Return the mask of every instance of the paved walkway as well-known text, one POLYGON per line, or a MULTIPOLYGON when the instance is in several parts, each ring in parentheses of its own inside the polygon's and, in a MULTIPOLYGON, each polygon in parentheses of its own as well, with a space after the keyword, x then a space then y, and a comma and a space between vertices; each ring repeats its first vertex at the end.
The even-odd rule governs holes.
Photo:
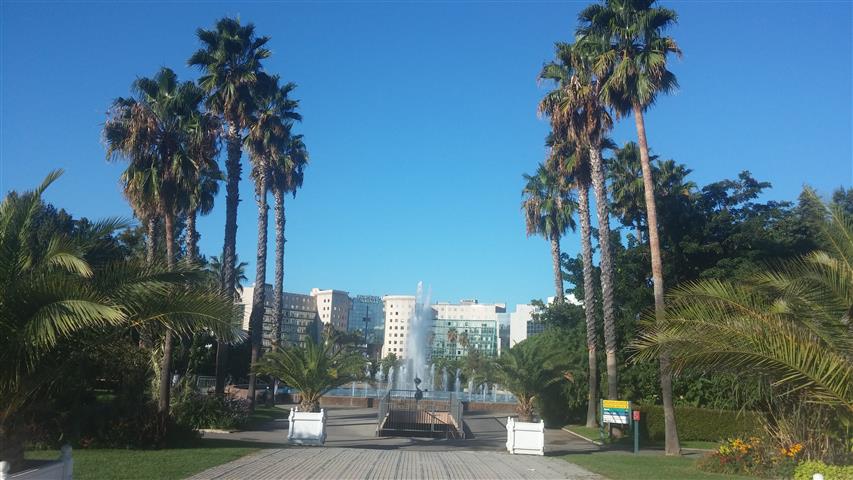
POLYGON ((236 480, 248 479, 259 480, 288 479, 474 479, 492 480, 515 479, 571 479, 598 480, 602 478, 566 461, 556 458, 461 450, 451 451, 420 451, 317 447, 293 447, 281 449, 264 450, 203 472, 190 479, 195 480, 231 479, 236 480))
POLYGON ((326 447, 299 447, 286 445, 287 419, 277 420, 260 431, 205 435, 208 438, 218 438, 264 444, 268 447, 279 445, 283 448, 270 448, 197 474, 191 480, 236 479, 439 479, 599 479, 603 478, 554 456, 563 454, 594 451, 598 448, 560 429, 546 430, 546 456, 509 455, 506 451, 505 414, 466 413, 465 421, 470 434, 468 439, 460 440, 375 436, 376 409, 337 407, 328 410, 326 447))

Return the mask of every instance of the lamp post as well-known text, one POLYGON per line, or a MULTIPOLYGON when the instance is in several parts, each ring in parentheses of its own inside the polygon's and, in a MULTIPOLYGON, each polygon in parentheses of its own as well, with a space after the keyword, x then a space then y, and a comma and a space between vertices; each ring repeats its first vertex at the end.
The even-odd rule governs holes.
POLYGON ((365 353, 367 356, 368 346, 368 325, 370 320, 369 313, 369 306, 366 306, 366 311, 365 316, 362 320, 364 324, 364 337, 365 353))

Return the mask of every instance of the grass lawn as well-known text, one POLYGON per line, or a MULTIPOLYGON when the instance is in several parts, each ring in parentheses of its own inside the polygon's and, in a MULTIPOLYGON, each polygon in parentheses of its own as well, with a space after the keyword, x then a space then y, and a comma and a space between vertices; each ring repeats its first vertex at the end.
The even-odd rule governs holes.
MULTIPOLYGON (((263 448, 282 448, 282 445, 210 439, 202 439, 193 447, 155 450, 103 449, 75 449, 73 452, 75 480, 96 480, 127 479, 132 480, 155 479, 160 480, 181 479, 209 468, 234 460, 263 448)), ((27 451, 26 459, 55 459, 59 457, 59 450, 43 450, 41 451, 27 451)))
POLYGON ((745 479, 750 477, 734 476, 702 472, 695 467, 695 460, 690 458, 646 454, 636 455, 624 452, 595 452, 586 454, 569 454, 560 458, 607 477, 612 480, 657 480, 661 479, 704 480, 745 479))
MULTIPOLYGON (((567 425, 563 428, 595 441, 600 441, 600 431, 596 428, 590 428, 580 425, 567 425)), ((699 441, 681 441, 681 448, 714 450, 719 446, 719 442, 699 441)), ((613 442, 604 442, 619 445, 625 445, 633 448, 633 440, 629 435, 613 442)), ((655 442, 650 446, 660 447, 664 446, 663 442, 655 442)), ((641 449, 650 445, 641 441, 641 449)))

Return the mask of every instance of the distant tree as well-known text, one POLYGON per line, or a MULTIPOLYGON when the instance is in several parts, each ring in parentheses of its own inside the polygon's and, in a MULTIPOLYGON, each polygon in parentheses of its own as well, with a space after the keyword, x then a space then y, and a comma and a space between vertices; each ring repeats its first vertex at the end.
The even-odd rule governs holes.
POLYGON ((558 172, 544 164, 540 164, 535 174, 531 175, 524 174, 525 185, 522 191, 523 198, 522 209, 524 213, 527 235, 542 235, 550 242, 553 265, 556 301, 562 301, 564 294, 562 274, 560 267, 560 239, 568 231, 576 228, 573 216, 577 208, 577 204, 566 187, 565 183, 560 180, 558 172))

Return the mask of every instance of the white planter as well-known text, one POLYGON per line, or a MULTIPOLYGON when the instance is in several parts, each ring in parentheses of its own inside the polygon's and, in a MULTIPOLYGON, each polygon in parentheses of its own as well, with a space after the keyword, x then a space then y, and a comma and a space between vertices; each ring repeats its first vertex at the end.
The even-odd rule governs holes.
POLYGON ((510 454, 544 455, 544 420, 538 423, 522 422, 516 421, 513 417, 508 417, 506 426, 507 430, 507 439, 506 446, 510 454))
POLYGON ((73 471, 72 448, 68 445, 62 446, 60 458, 56 461, 48 463, 38 468, 31 469, 9 474, 9 464, 4 461, 0 461, 0 480, 71 480, 73 471))
POLYGON ((326 413, 323 408, 319 413, 309 412, 299 412, 298 409, 291 409, 289 417, 288 442, 301 445, 324 445, 326 437, 326 413))

